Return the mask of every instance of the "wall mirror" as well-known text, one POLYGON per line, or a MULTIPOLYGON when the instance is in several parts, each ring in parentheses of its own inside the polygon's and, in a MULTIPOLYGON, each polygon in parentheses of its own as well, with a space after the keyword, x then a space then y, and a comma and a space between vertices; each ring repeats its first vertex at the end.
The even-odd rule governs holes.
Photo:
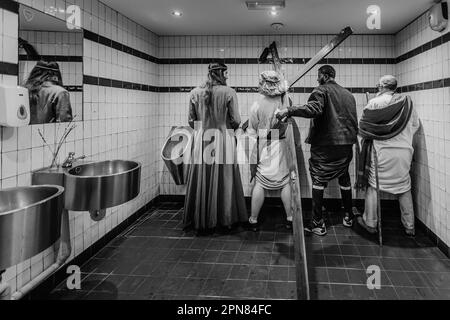
POLYGON ((83 31, 79 29, 69 29, 65 21, 48 14, 41 12, 24 5, 20 5, 19 14, 19 65, 18 84, 29 89, 30 99, 30 124, 36 124, 58 122, 83 121, 83 31))

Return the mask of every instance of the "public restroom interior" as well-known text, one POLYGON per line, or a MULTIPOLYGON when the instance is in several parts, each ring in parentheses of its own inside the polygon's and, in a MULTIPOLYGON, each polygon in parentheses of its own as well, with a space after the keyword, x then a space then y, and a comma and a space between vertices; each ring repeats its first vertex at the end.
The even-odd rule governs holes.
MULTIPOLYGON (((44 299, 300 299, 299 272, 304 276, 310 299, 450 299, 450 26, 438 32, 431 28, 427 12, 436 2, 429 0, 378 0, 381 28, 371 28, 369 7, 373 1, 348 0, 330 1, 304 0, 285 0, 285 6, 272 15, 269 10, 249 10, 244 0, 152 1, 132 0, 0 0, 0 85, 11 86, 21 85, 36 61, 29 59, 22 65, 19 38, 26 39, 44 55, 57 57, 71 98, 75 127, 61 146, 58 157, 61 164, 70 152, 96 162, 118 159, 140 163, 140 193, 131 200, 103 210, 105 216, 97 222, 88 211, 67 211, 71 251, 65 263, 52 272, 45 273, 57 260, 56 243, 14 265, 3 264, 2 284, 10 292, 5 298, 44 299), (326 237, 296 235, 282 227, 284 211, 277 196, 267 199, 263 208, 264 226, 258 233, 247 231, 201 237, 183 231, 182 216, 186 185, 176 185, 161 156, 162 148, 173 126, 187 126, 189 91, 206 81, 208 63, 215 61, 225 62, 229 72, 228 85, 236 89, 242 122, 248 120, 250 108, 257 95, 258 75, 273 66, 257 62, 263 50, 275 41, 288 79, 294 78, 308 61, 347 25, 355 32, 295 84, 290 95, 294 104, 305 103, 317 82, 317 69, 325 63, 335 67, 339 84, 350 90, 356 99, 359 117, 366 103, 366 91, 374 98, 378 79, 385 74, 394 75, 398 80, 398 92, 410 95, 422 124, 415 138, 415 151, 411 171, 413 196, 417 230, 414 239, 402 235, 397 201, 389 195, 382 195, 383 246, 379 245, 377 237, 368 236, 358 230, 342 228, 339 186, 334 181, 326 190, 329 229, 326 237), (68 12, 71 5, 79 8, 81 27, 75 35, 66 37, 54 31, 20 30, 22 7, 52 16, 64 24, 78 10, 68 12), (81 267, 81 290, 69 290, 66 284, 70 264, 81 267), (367 286, 367 268, 373 264, 381 268, 381 289, 370 290, 367 286), (298 236, 306 248, 301 265, 296 257, 298 236), (283 28, 272 28, 272 23, 283 23, 283 28)), ((16 127, 0 127, 1 143, 0 181, 2 189, 32 186, 32 172, 50 166, 52 155, 41 136, 51 143, 60 139, 66 125, 56 123, 42 123, 16 127)), ((311 214, 311 180, 308 169, 309 147, 304 141, 309 129, 310 120, 297 118, 303 157, 298 168, 303 214, 311 214)), ((249 201, 252 188, 249 166, 240 165, 244 194, 249 201)), ((0 241, 6 244, 7 240, 5 225, 0 224, 0 241)), ((354 200, 360 204, 365 197, 353 191, 354 200)), ((353 160, 350 169, 353 184, 355 179, 355 164, 353 160)))

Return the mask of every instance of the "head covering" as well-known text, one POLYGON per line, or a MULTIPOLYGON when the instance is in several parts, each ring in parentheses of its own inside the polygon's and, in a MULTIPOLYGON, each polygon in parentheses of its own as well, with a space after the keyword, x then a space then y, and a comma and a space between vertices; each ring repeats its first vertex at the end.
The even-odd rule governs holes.
POLYGON ((228 69, 226 65, 222 63, 218 62, 213 63, 209 64, 208 69, 209 73, 210 72, 214 70, 220 70, 224 71, 228 69))
POLYGON ((283 78, 278 72, 274 71, 265 71, 260 74, 259 79, 259 86, 258 91, 262 94, 268 96, 278 96, 283 94, 287 91, 287 87, 286 83, 283 78))

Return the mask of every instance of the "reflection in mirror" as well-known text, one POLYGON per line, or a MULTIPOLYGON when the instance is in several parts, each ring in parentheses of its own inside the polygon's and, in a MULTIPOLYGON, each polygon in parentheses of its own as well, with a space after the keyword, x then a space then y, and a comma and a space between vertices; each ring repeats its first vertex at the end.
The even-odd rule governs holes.
POLYGON ((68 29, 66 22, 49 15, 20 4, 19 15, 19 85, 28 88, 30 99, 30 111, 31 115, 30 124, 37 124, 57 122, 83 121, 83 95, 82 91, 83 73, 83 34, 81 29, 68 29))

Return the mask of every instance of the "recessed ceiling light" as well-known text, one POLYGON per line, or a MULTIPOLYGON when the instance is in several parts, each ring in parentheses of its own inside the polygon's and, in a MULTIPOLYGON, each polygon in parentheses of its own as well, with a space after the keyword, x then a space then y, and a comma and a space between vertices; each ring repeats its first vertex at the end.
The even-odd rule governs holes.
POLYGON ((173 16, 180 17, 182 16, 182 12, 178 10, 174 10, 172 13, 173 16))

